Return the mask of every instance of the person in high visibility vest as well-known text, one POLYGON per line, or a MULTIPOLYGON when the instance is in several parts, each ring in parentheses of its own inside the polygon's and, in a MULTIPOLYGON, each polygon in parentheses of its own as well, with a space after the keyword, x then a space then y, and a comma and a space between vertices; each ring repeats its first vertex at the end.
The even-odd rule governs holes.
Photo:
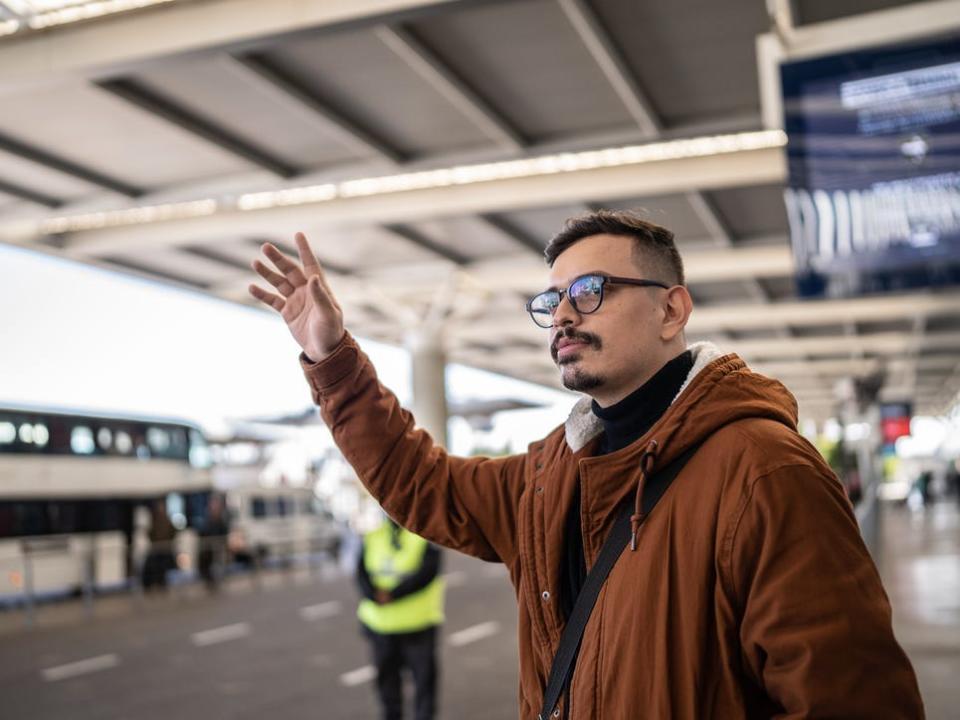
POLYGON ((443 610, 444 588, 440 575, 441 551, 422 538, 400 527, 388 517, 381 526, 364 537, 357 569, 357 580, 362 596, 358 609, 358 617, 370 642, 377 675, 377 688, 385 720, 401 720, 403 712, 401 671, 404 666, 412 673, 415 687, 415 720, 431 720, 435 716, 438 672, 436 657, 437 630, 444 620, 443 610))

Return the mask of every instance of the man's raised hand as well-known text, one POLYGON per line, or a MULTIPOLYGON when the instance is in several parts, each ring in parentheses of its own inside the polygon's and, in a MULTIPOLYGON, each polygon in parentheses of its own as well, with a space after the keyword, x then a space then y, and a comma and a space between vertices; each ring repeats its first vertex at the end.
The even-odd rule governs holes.
POLYGON ((257 259, 252 262, 253 269, 276 289, 279 294, 266 291, 252 284, 248 287, 251 295, 280 313, 296 341, 310 360, 317 362, 323 360, 337 347, 344 335, 342 311, 332 292, 320 266, 303 233, 297 233, 295 238, 301 265, 296 263, 271 244, 267 243, 262 246, 263 255, 272 263, 273 267, 257 259))

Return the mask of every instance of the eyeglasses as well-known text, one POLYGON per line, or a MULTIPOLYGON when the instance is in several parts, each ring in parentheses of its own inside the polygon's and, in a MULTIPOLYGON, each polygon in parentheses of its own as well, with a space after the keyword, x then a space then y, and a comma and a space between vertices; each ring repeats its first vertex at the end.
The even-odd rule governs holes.
POLYGON ((538 294, 526 303, 526 309, 535 323, 542 328, 549 328, 553 326, 553 317, 565 293, 573 308, 580 314, 590 314, 596 312, 602 304, 605 284, 619 284, 669 289, 668 285, 657 281, 642 279, 609 276, 598 274, 587 274, 574 279, 566 289, 547 290, 538 294))

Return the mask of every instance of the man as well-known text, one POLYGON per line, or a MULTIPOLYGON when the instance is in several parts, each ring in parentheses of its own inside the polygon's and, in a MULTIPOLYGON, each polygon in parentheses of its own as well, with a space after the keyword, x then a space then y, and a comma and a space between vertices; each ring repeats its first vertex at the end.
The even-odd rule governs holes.
POLYGON ((208 499, 206 513, 197 534, 200 542, 200 547, 198 557, 198 567, 199 573, 209 592, 217 592, 225 570, 228 539, 230 530, 228 516, 223 495, 216 493, 211 493, 208 499))
POLYGON ((436 649, 437 629, 443 620, 443 585, 438 576, 440 568, 440 551, 423 539, 400 527, 389 516, 380 527, 365 536, 357 568, 357 582, 363 597, 358 608, 358 616, 370 641, 377 674, 377 688, 385 720, 401 720, 403 713, 401 669, 406 666, 413 675, 415 690, 415 720, 431 720, 435 716, 437 676, 436 649))
POLYGON ((683 331, 693 307, 671 232, 627 213, 601 211, 571 220, 546 248, 551 287, 531 300, 527 310, 545 332, 564 385, 587 394, 564 425, 520 455, 496 459, 452 457, 434 444, 376 378, 373 368, 343 326, 342 313, 303 235, 296 236, 302 267, 268 244, 263 251, 280 273, 256 260, 254 267, 280 294, 250 286, 253 295, 280 312, 304 352, 301 359, 313 396, 342 451, 391 517, 431 541, 508 566, 519 604, 520 718, 536 718, 568 613, 623 503, 634 503, 630 542, 607 579, 581 640, 575 670, 554 716, 579 719, 656 718, 920 718, 923 712, 913 669, 892 634, 889 604, 841 486, 815 449, 796 432, 796 401, 779 382, 752 373, 740 358, 704 343, 687 347, 683 331), (641 510, 646 480, 695 447, 695 451, 649 515, 641 510))

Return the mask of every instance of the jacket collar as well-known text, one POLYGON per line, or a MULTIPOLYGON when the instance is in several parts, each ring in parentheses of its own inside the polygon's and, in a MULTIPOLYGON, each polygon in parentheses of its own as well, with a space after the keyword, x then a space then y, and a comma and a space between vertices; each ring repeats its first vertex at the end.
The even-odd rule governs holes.
MULTIPOLYGON (((601 420, 592 412, 592 398, 584 396, 575 405, 571 411, 565 424, 565 439, 572 452, 578 452, 603 431, 601 420)), ((675 397, 673 403, 681 395, 695 377, 714 360, 724 355, 712 342, 698 342, 687 346, 694 358, 694 363, 686 379, 675 397)))

